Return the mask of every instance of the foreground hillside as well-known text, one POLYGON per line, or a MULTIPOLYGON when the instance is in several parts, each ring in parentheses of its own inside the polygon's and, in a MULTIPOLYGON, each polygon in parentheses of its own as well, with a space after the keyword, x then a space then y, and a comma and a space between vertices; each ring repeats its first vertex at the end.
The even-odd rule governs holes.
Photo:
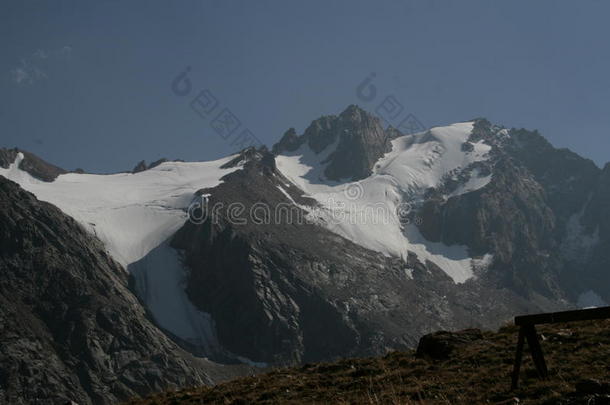
POLYGON ((495 333, 473 330, 450 334, 438 334, 431 340, 448 342, 447 346, 453 350, 448 354, 440 350, 427 350, 423 356, 415 351, 390 353, 384 357, 342 360, 332 363, 307 364, 299 368, 277 369, 266 374, 239 379, 212 387, 201 387, 159 394, 149 398, 130 401, 129 405, 158 404, 324 404, 483 404, 606 404, 610 402, 610 321, 595 321, 539 327, 542 345, 550 370, 550 380, 539 381, 528 356, 522 368, 520 388, 512 393, 509 388, 517 331, 515 327, 506 327, 495 333))

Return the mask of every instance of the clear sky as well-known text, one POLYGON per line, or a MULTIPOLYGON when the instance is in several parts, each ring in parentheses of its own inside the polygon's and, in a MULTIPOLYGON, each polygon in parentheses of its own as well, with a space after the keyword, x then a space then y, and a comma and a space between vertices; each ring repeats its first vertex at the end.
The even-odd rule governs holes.
POLYGON ((236 149, 235 137, 245 129, 270 146, 291 126, 300 133, 317 116, 338 113, 353 102, 372 112, 390 95, 403 106, 400 114, 412 114, 426 127, 481 117, 506 126, 539 129, 555 146, 568 147, 601 165, 610 160, 610 2, 598 1, 304 1, 78 1, 3 1, 0 5, 0 146, 23 148, 67 169, 83 168, 93 172, 110 172, 130 169, 141 159, 149 161, 162 157, 204 161, 227 155, 236 149), (235 133, 224 139, 211 125, 215 116, 226 108, 241 122, 235 133), (190 93, 181 97, 172 88, 172 80, 189 66, 190 93), (374 72, 375 99, 357 96, 359 85, 374 72), (190 107, 191 100, 207 89, 196 106, 216 109, 202 117, 190 107))

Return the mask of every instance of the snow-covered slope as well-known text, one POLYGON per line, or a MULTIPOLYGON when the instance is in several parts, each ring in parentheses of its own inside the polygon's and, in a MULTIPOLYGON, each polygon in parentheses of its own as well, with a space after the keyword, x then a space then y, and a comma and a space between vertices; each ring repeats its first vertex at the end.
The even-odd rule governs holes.
POLYGON ((38 199, 52 203, 77 220, 104 242, 113 258, 125 266, 140 259, 174 233, 184 222, 187 217, 186 210, 193 197, 194 192, 201 188, 215 186, 220 183, 220 178, 235 169, 222 169, 219 167, 232 159, 231 157, 211 162, 166 162, 149 170, 134 174, 126 173, 107 175, 68 173, 60 176, 53 182, 42 182, 19 168, 19 164, 23 158, 23 154, 19 153, 15 162, 7 169, 0 168, 0 174, 36 195, 38 199))
POLYGON ((222 169, 222 165, 230 161, 234 156, 211 162, 166 162, 144 172, 103 175, 70 173, 61 175, 53 182, 40 181, 18 167, 25 155, 19 153, 14 163, 7 169, 0 168, 0 175, 14 181, 39 199, 53 204, 75 219, 104 243, 113 258, 135 274, 136 290, 154 316, 159 325, 185 340, 203 347, 214 345, 216 341, 209 316, 197 310, 189 301, 184 291, 185 272, 175 251, 165 242, 184 224, 188 215, 186 211, 197 190, 216 186, 221 182, 220 178, 238 168, 222 169))
POLYGON ((462 148, 463 144, 467 142, 473 128, 472 122, 454 124, 446 127, 438 127, 422 133, 400 137, 393 141, 392 151, 382 158, 377 164, 374 171, 379 176, 389 176, 395 180, 400 188, 411 196, 415 196, 430 187, 438 187, 445 176, 457 169, 464 168, 478 161, 486 160, 492 147, 482 142, 474 143, 472 151, 467 151, 462 148))
POLYGON ((185 293, 186 281, 186 275, 177 251, 164 242, 139 261, 129 265, 129 270, 135 280, 136 293, 154 316, 158 324, 175 335, 203 350, 204 353, 211 353, 219 347, 213 320, 210 315, 196 309, 185 293))
MULTIPOLYGON (((416 226, 404 220, 411 208, 422 202, 424 194, 431 187, 439 187, 446 178, 474 163, 486 160, 491 147, 483 142, 473 143, 470 149, 462 147, 468 140, 473 127, 472 121, 433 129, 418 134, 403 136, 392 141, 392 150, 377 162, 371 176, 357 182, 336 182, 327 180, 323 175, 325 162, 336 146, 331 145, 317 155, 305 144, 293 152, 281 154, 276 158, 277 167, 285 176, 320 203, 322 209, 312 211, 310 215, 331 230, 363 246, 386 254, 406 257, 408 251, 415 253, 422 261, 429 260, 441 268, 457 283, 462 283, 473 276, 473 263, 465 246, 447 246, 440 243, 432 243, 423 238, 416 226)), ((491 180, 491 175, 478 177, 476 169, 468 181, 451 195, 470 192, 485 186, 491 180)))

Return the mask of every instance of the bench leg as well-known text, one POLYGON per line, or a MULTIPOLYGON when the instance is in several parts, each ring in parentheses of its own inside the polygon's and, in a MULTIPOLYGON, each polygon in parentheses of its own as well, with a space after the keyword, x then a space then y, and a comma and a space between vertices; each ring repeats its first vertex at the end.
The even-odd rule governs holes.
POLYGON ((536 330, 534 325, 528 325, 524 327, 526 328, 525 333, 531 353, 533 361, 535 365, 540 378, 546 379, 548 375, 548 371, 540 343, 538 339, 536 330))
POLYGON ((511 390, 515 390, 518 386, 520 367, 522 362, 522 358, 524 343, 525 336, 524 335, 524 329, 522 326, 519 331, 517 347, 516 351, 515 360, 512 376, 512 381, 511 390))

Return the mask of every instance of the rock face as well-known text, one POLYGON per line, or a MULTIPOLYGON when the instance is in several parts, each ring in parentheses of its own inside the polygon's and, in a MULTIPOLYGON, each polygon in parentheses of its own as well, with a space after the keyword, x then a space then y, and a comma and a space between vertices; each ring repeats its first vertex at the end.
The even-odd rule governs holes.
POLYGON ((4 168, 8 168, 10 164, 14 162, 18 152, 18 148, 10 149, 4 148, 0 148, 0 167, 4 168))
MULTIPOLYGON (((410 214, 421 219, 417 228, 428 241, 467 246, 471 256, 493 255, 493 262, 473 279, 458 287, 431 262, 421 262, 413 253, 402 259, 385 257, 354 244, 316 224, 305 221, 296 224, 262 220, 259 224, 237 222, 222 209, 202 224, 186 224, 174 239, 174 246, 184 250, 186 263, 191 269, 187 290, 192 301, 216 320, 220 342, 233 352, 257 361, 284 363, 320 360, 338 356, 380 353, 387 349, 414 346, 420 336, 428 331, 473 326, 496 326, 516 313, 560 309, 575 301, 579 292, 593 288, 604 299, 608 299, 608 283, 600 286, 608 277, 605 221, 610 200, 608 168, 601 172, 592 162, 565 150, 556 150, 535 131, 507 130, 479 118, 462 150, 473 152, 475 143, 483 142, 491 147, 488 160, 476 162, 446 177, 438 187, 428 189, 421 205, 410 214), (474 175, 493 177, 486 186, 468 193, 454 193, 474 175), (569 254, 573 244, 586 240, 588 234, 592 240, 588 255, 576 254, 577 262, 569 254)), ((283 204, 298 212, 293 217, 303 218, 317 205, 277 170, 274 159, 266 151, 247 150, 233 164, 247 162, 242 170, 225 177, 222 185, 200 193, 211 195, 209 205, 240 203, 248 214, 259 202, 270 208, 283 204)), ((324 174, 328 178, 341 179, 348 166, 339 157, 343 142, 354 148, 369 144, 370 156, 381 156, 385 147, 374 120, 352 106, 338 117, 331 116, 318 119, 299 137, 292 128, 273 149, 274 154, 295 152, 305 144, 315 153, 328 153, 324 174)), ((371 172, 367 159, 360 155, 358 169, 348 167, 357 179, 371 172)))
MULTIPOLYGON (((575 288, 585 290, 593 287, 609 273, 601 269, 607 249, 602 248, 608 239, 602 226, 610 201, 604 181, 604 173, 593 162, 565 149, 555 149, 538 132, 521 129, 507 130, 494 126, 484 119, 476 120, 470 141, 483 140, 492 146, 491 158, 484 170, 493 173, 493 180, 483 189, 453 197, 443 188, 429 190, 428 197, 419 214, 422 218, 420 229, 427 239, 448 244, 460 243, 467 246, 475 253, 494 252, 494 263, 491 270, 499 283, 526 295, 533 292, 560 299, 571 297, 575 288)), ((607 299, 609 295, 608 283, 594 288, 607 299)))
POLYGON ((585 289, 592 289, 602 296, 605 302, 610 302, 610 255, 610 164, 606 164, 598 178, 593 191, 588 194, 589 199, 582 211, 575 215, 574 220, 580 221, 578 229, 586 242, 576 256, 571 258, 575 263, 574 267, 580 268, 581 272, 567 280, 571 282, 578 282, 585 289), (578 260, 584 257, 584 260, 578 260))
POLYGON ((138 173, 155 167, 163 163, 168 161, 168 159, 164 158, 162 158, 155 161, 148 165, 145 160, 140 161, 132 170, 131 173, 138 173))
POLYGON ((443 188, 429 190, 428 196, 420 212, 422 223, 420 230, 428 240, 442 242, 448 245, 459 244, 468 246, 474 254, 494 253, 494 265, 492 269, 500 284, 516 290, 523 294, 535 291, 548 296, 560 297, 561 293, 557 283, 560 264, 556 256, 551 254, 559 247, 556 237, 556 215, 547 202, 548 197, 545 189, 528 169, 506 152, 505 144, 510 138, 500 138, 487 121, 479 120, 474 127, 471 141, 483 139, 492 145, 491 159, 486 170, 493 173, 493 180, 486 186, 473 192, 447 198, 448 190, 443 188))
POLYGON ((20 168, 40 180, 50 182, 54 180, 58 175, 66 173, 68 171, 48 163, 31 153, 26 151, 20 150, 16 148, 12 149, 0 148, 0 167, 7 168, 14 162, 17 155, 20 152, 24 154, 24 158, 19 165, 20 168))
POLYGON ((185 262, 191 269, 187 290, 191 301, 214 318, 220 343, 232 352, 252 360, 280 364, 290 364, 346 356, 380 354, 391 348, 414 347, 421 335, 440 328, 451 329, 463 324, 492 325, 499 319, 506 319, 516 309, 526 311, 541 307, 525 300, 508 290, 492 288, 484 282, 468 283, 457 288, 446 274, 431 263, 422 263, 413 255, 405 261, 365 249, 305 219, 305 211, 293 203, 311 207, 312 201, 302 197, 299 189, 293 186, 286 189, 287 196, 277 186, 287 187, 287 180, 275 169, 273 157, 267 152, 249 150, 234 160, 247 162, 243 168, 225 177, 221 185, 211 190, 201 190, 201 194, 210 194, 206 220, 200 224, 187 223, 174 237, 173 246, 184 251, 185 262), (230 215, 229 204, 241 204, 245 210, 238 217, 230 215), (270 218, 280 212, 279 220, 270 218), (258 207, 272 207, 267 211, 258 207), (261 221, 254 224, 252 217, 261 221))
POLYGON ((364 178, 371 174, 372 169, 376 161, 391 149, 391 139, 393 132, 384 130, 379 119, 354 105, 350 106, 338 116, 324 116, 312 122, 303 135, 298 136, 293 128, 289 129, 274 147, 272 151, 276 154, 286 151, 293 152, 306 143, 316 153, 320 153, 328 148, 334 148, 324 163, 328 163, 324 173, 329 180, 340 180, 344 179, 357 180, 364 178))
POLYGON ((147 166, 146 162, 143 160, 142 160, 132 169, 131 173, 138 173, 147 170, 148 167, 147 166))
POLYGON ((129 289, 126 273, 107 255, 103 246, 88 234, 73 220, 51 205, 40 201, 14 183, 0 176, 0 300, 0 403, 21 404, 38 403, 63 404, 71 400, 81 404, 108 404, 167 388, 209 383, 220 375, 223 370, 208 362, 190 357, 169 340, 147 319, 145 311, 129 289))

